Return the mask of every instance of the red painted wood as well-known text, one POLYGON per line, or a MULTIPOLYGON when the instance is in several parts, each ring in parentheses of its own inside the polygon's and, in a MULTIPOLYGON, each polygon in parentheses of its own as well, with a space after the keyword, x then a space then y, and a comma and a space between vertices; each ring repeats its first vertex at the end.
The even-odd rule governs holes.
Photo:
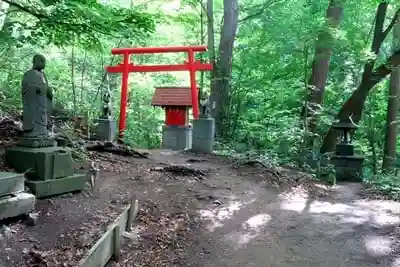
POLYGON ((189 66, 190 82, 191 89, 192 105, 193 115, 194 119, 198 119, 199 117, 199 109, 198 104, 199 106, 198 99, 198 94, 196 82, 196 70, 195 65, 194 54, 193 50, 189 50, 188 53, 188 62, 189 66))
POLYGON ((127 111, 126 113, 128 98, 128 85, 129 71, 128 69, 130 58, 129 54, 125 54, 124 57, 124 63, 122 73, 122 79, 121 96, 120 109, 119 130, 119 137, 123 139, 123 133, 126 127, 126 117, 127 111))
MULTIPOLYGON (((131 64, 129 64, 128 67, 128 71, 131 72, 158 72, 181 71, 190 71, 191 67, 190 68, 190 64, 168 65, 145 65, 139 66, 131 64)), ((197 61, 193 63, 193 67, 194 71, 208 71, 213 69, 212 64, 203 64, 198 61, 197 61)), ((122 73, 124 69, 124 64, 120 64, 116 66, 110 66, 106 67, 107 71, 111 73, 122 73)))
POLYGON ((187 52, 190 50, 194 52, 204 52, 207 50, 207 46, 171 46, 169 47, 149 47, 127 48, 113 48, 112 50, 112 54, 115 55, 120 54, 122 55, 126 53, 135 54, 142 54, 163 53, 172 53, 183 52, 187 52))
POLYGON ((165 124, 168 126, 183 126, 188 125, 189 121, 188 120, 188 108, 186 107, 172 108, 174 107, 167 107, 165 111, 166 111, 166 113, 165 124))
MULTIPOLYGON (((121 103, 120 110, 119 132, 119 136, 123 138, 123 132, 126 126, 126 115, 128 92, 128 78, 130 72, 157 72, 180 71, 189 71, 190 77, 190 83, 193 112, 193 117, 197 120, 199 116, 198 99, 198 92, 196 84, 196 71, 201 71, 212 70, 212 64, 203 64, 199 61, 195 61, 194 52, 203 52, 207 50, 207 46, 177 46, 175 47, 162 47, 128 48, 116 48, 112 49, 112 54, 117 55, 124 55, 123 63, 116 66, 110 66, 106 67, 106 71, 114 73, 122 73, 121 103), (188 56, 188 61, 183 64, 173 65, 147 65, 137 66, 130 62, 130 54, 173 53, 175 52, 187 52, 188 56)), ((179 117, 180 115, 175 115, 179 117)))

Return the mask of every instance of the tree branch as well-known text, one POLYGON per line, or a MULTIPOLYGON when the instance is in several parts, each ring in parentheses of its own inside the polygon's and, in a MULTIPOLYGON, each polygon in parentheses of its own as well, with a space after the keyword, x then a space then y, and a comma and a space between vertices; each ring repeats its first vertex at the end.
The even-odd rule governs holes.
MULTIPOLYGON (((40 20, 45 20, 45 24, 47 23, 56 24, 60 24, 66 26, 70 28, 78 28, 80 32, 83 28, 84 29, 104 35, 113 37, 118 39, 118 37, 114 35, 110 32, 104 30, 102 25, 97 23, 93 23, 93 21, 90 23, 72 23, 68 22, 72 18, 55 19, 50 15, 36 12, 21 4, 17 3, 12 0, 2 0, 6 3, 17 8, 21 11, 29 14, 35 17, 40 20)), ((127 19, 129 18, 125 18, 117 21, 112 21, 115 23, 120 23, 135 24, 127 19)), ((75 32, 77 30, 71 29, 75 32)))
MULTIPOLYGON (((383 41, 384 41, 383 34, 384 20, 385 22, 387 7, 388 7, 388 3, 380 3, 378 7, 377 8, 375 19, 374 30, 373 38, 371 46, 371 52, 373 52, 376 56, 378 55, 383 41)), ((369 60, 365 63, 361 81, 361 83, 366 82, 368 82, 373 72, 374 67, 376 60, 376 58, 374 58, 369 60)))
POLYGON ((18 3, 13 2, 15 1, 5 0, 1 0, 8 4, 17 8, 24 12, 25 12, 39 19, 49 19, 50 17, 43 14, 37 13, 18 3))
MULTIPOLYGON (((61 21, 63 20, 55 20, 49 15, 41 13, 38 13, 32 10, 27 7, 15 2, 11 0, 2 0, 6 3, 17 8, 21 11, 29 14, 40 20, 44 20, 48 22, 47 23, 51 22, 53 24, 60 24, 65 26, 79 28, 79 30, 82 30, 82 26, 83 27, 87 29, 91 29, 94 32, 113 37, 113 38, 117 38, 118 37, 109 32, 107 32, 103 30, 101 25, 90 23, 91 24, 83 23, 70 23, 66 22, 69 20, 61 21)), ((116 23, 127 23, 127 19, 122 19, 124 20, 116 21, 116 23)))
POLYGON ((387 60, 385 63, 377 67, 371 75, 370 82, 374 85, 378 83, 393 71, 393 69, 400 66, 400 50, 398 50, 392 54, 387 60))
POLYGON ((379 52, 381 45, 384 40, 383 32, 383 28, 385 20, 388 3, 380 3, 377 10, 376 17, 374 33, 371 50, 377 55, 379 52))
POLYGON ((260 10, 243 18, 238 20, 238 23, 240 23, 247 20, 252 19, 261 15, 265 13, 266 9, 280 2, 284 2, 286 0, 268 0, 270 1, 266 1, 262 6, 260 10))
POLYGON ((400 7, 396 12, 390 23, 386 29, 383 33, 383 39, 385 39, 398 20, 399 20, 400 16, 400 7))

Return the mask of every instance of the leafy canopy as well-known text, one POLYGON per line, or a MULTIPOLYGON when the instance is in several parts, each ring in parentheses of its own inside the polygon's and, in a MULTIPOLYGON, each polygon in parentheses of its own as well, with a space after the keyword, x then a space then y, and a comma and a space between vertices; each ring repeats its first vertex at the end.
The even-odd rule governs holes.
POLYGON ((138 10, 121 7, 114 5, 101 4, 94 0, 47 0, 39 1, 3 0, 7 3, 17 12, 31 15, 24 20, 18 19, 16 24, 20 25, 19 29, 19 34, 17 38, 20 43, 54 44, 58 46, 67 46, 73 44, 79 44, 87 48, 92 48, 99 47, 101 38, 108 37, 132 39, 142 37, 149 33, 154 32, 155 28, 154 15, 138 10))

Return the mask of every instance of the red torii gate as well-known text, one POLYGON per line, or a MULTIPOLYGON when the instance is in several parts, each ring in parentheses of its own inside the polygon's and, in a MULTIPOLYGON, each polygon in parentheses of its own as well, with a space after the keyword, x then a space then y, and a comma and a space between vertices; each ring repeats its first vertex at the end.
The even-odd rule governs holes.
POLYGON ((158 72, 181 71, 189 71, 190 77, 191 99, 192 99, 193 115, 194 119, 198 119, 199 115, 198 98, 198 94, 196 82, 196 71, 201 71, 212 70, 212 64, 204 64, 197 60, 195 60, 195 52, 203 52, 207 51, 207 46, 179 46, 175 47, 155 47, 133 48, 116 48, 112 49, 112 55, 123 55, 123 62, 115 66, 110 66, 106 67, 106 70, 111 73, 122 73, 122 80, 120 109, 119 132, 119 137, 122 138, 126 125, 126 112, 128 97, 128 78, 130 72, 158 72), (176 53, 179 52, 187 52, 187 60, 183 64, 171 65, 134 65, 130 58, 130 54, 142 54, 165 53, 176 53))

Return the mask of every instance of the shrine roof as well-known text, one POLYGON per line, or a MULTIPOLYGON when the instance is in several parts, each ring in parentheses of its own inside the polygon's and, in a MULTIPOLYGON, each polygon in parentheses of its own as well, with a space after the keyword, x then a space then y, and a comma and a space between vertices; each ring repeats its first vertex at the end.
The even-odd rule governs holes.
POLYGON ((152 105, 155 106, 183 106, 190 107, 192 106, 191 91, 190 87, 157 87, 153 96, 152 101, 152 105))

